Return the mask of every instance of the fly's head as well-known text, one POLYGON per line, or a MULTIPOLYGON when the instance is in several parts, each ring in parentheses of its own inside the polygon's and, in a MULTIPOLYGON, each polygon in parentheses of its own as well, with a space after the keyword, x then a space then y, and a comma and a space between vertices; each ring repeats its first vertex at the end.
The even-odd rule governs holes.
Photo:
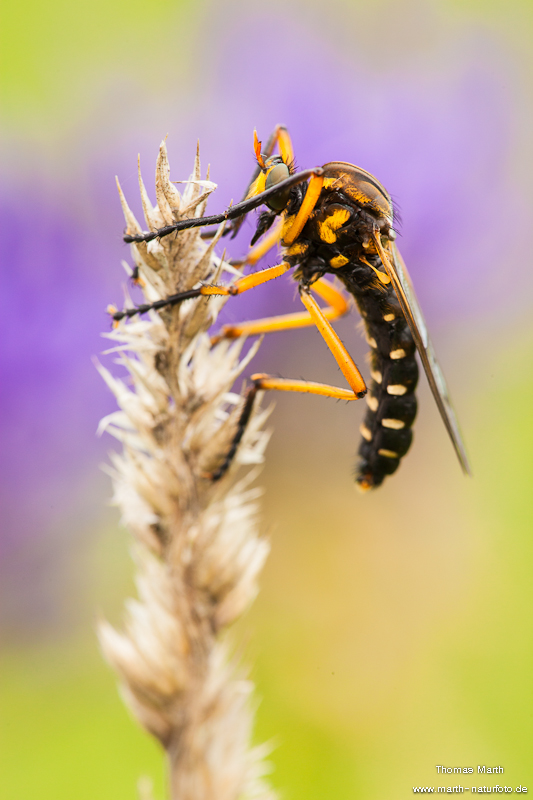
MULTIPOLYGON (((272 155, 266 158, 261 152, 261 143, 258 139, 257 134, 254 130, 254 150, 257 162, 260 169, 260 173, 252 185, 248 194, 248 198, 253 197, 287 179, 294 172, 292 164, 286 163, 281 155, 272 155)), ((278 214, 284 211, 287 207, 291 198, 291 187, 270 197, 265 203, 272 212, 278 214)))

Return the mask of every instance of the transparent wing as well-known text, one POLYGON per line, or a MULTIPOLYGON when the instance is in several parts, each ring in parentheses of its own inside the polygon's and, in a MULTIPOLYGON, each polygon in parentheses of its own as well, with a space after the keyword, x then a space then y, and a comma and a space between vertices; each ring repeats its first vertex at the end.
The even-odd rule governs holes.
POLYGON ((396 245, 392 242, 392 265, 387 258, 384 263, 411 331, 434 398, 463 470, 467 474, 471 474, 470 466, 454 409, 451 403, 447 386, 443 373, 438 363, 432 343, 429 337, 426 324, 412 285, 406 266, 396 245))

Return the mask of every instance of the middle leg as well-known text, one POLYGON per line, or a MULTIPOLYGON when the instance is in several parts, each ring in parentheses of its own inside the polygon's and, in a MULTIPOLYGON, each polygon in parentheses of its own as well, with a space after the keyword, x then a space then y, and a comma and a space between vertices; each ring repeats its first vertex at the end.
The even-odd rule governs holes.
MULTIPOLYGON (((212 343, 215 344, 223 338, 237 338, 243 335, 254 335, 299 328, 314 325, 315 321, 310 313, 306 311, 287 314, 234 324, 226 324, 219 333, 212 337, 212 343)), ((349 309, 349 305, 343 294, 331 283, 322 277, 311 286, 311 290, 327 302, 327 306, 322 311, 327 320, 337 319, 347 313, 349 309)))
POLYGON ((252 386, 248 389, 232 443, 222 464, 212 474, 205 476, 216 482, 226 473, 234 458, 251 416, 256 395, 260 390, 271 390, 307 393, 347 400, 361 399, 366 393, 366 385, 355 363, 331 325, 324 312, 318 305, 306 287, 300 287, 300 295, 312 322, 317 327, 338 364, 350 387, 349 389, 308 381, 279 378, 264 374, 251 375, 252 386))

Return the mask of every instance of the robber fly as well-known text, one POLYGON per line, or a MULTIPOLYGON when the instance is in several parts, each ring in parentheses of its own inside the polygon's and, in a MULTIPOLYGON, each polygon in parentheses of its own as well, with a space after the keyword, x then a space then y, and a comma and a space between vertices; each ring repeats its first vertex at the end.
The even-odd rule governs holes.
POLYGON ((418 377, 417 350, 432 392, 464 473, 470 474, 467 456, 443 375, 437 361, 405 264, 395 243, 394 212, 389 194, 369 172, 346 162, 331 162, 311 170, 294 170, 292 145, 286 128, 278 125, 263 150, 255 132, 254 145, 257 167, 243 200, 222 214, 183 220, 146 234, 125 234, 125 242, 146 242, 193 227, 217 225, 226 220, 233 221, 229 227, 234 236, 247 213, 264 204, 248 256, 242 263, 253 264, 278 242, 282 246, 282 263, 238 279, 228 287, 207 285, 113 314, 115 320, 182 302, 190 298, 213 295, 236 295, 293 270, 305 312, 225 326, 214 340, 315 325, 328 345, 351 389, 311 382, 280 378, 262 374, 253 374, 231 449, 221 467, 209 477, 215 481, 225 473, 239 445, 259 390, 299 391, 350 400, 366 397, 367 411, 362 426, 356 480, 362 491, 379 486, 387 475, 394 473, 410 447, 417 404, 415 393, 418 377), (349 309, 345 298, 324 275, 335 275, 355 300, 365 326, 370 355, 372 382, 368 391, 364 379, 330 323, 349 309), (311 292, 326 302, 326 308, 320 307, 311 292))

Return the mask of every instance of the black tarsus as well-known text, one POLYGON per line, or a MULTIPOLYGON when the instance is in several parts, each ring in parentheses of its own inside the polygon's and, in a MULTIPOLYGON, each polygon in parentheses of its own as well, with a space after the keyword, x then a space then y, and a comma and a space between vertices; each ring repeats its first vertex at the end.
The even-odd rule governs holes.
POLYGON ((261 236, 269 230, 273 223, 277 215, 275 211, 268 211, 264 212, 260 215, 258 224, 256 230, 250 243, 250 246, 253 246, 261 236))
POLYGON ((286 179, 256 196, 229 208, 222 214, 205 217, 186 219, 173 224, 148 233, 138 234, 125 234, 123 238, 126 243, 139 242, 149 242, 182 230, 210 225, 217 225, 227 220, 232 220, 243 216, 264 203, 271 197, 303 182, 315 175, 319 176, 323 174, 323 168, 318 167, 293 174, 286 179))
POLYGON ((245 397, 245 401, 238 421, 235 435, 223 462, 217 470, 207 476, 214 482, 218 481, 227 471, 235 455, 243 436, 251 416, 256 395, 260 388, 260 379, 256 379, 247 391, 245 397))
POLYGON ((185 300, 203 296, 201 289, 194 289, 175 294, 149 304, 144 304, 120 311, 115 312, 111 316, 114 321, 119 321, 126 317, 130 318, 138 314, 144 314, 151 310, 157 310, 169 306, 177 304, 185 300))

